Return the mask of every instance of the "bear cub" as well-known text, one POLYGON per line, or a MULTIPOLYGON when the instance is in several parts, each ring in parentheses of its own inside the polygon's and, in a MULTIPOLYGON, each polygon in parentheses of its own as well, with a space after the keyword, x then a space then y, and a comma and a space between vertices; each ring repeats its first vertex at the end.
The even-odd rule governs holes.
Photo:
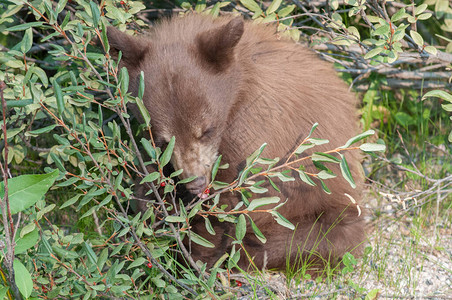
MULTIPOLYGON (((275 25, 257 25, 237 17, 214 18, 198 15, 189 15, 162 21, 147 34, 136 37, 125 34, 112 27, 107 28, 112 55, 122 51, 121 67, 127 67, 130 79, 129 90, 137 96, 140 71, 144 72, 145 83, 144 104, 151 116, 152 133, 158 146, 164 146, 174 135, 176 142, 171 162, 175 169, 184 169, 179 178, 197 176, 196 180, 186 184, 186 188, 193 196, 202 193, 211 180, 211 169, 218 156, 222 154, 222 163, 229 163, 229 168, 218 172, 216 180, 232 183, 244 166, 246 158, 264 143, 268 144, 261 156, 269 158, 279 157, 282 164, 307 135, 315 122, 320 123, 314 136, 330 140, 329 144, 317 146, 313 151, 326 151, 342 145, 351 137, 358 133, 356 102, 345 83, 338 78, 331 65, 320 59, 310 50, 278 35, 275 25)), ((360 157, 358 153, 346 152, 346 157, 357 186, 354 190, 342 177, 338 165, 328 166, 338 177, 325 181, 332 193, 325 193, 316 179, 317 186, 309 186, 298 179, 291 182, 277 182, 281 192, 276 192, 267 181, 268 192, 253 197, 278 196, 287 203, 277 210, 296 227, 293 231, 277 224, 269 213, 249 213, 268 241, 262 244, 254 235, 249 220, 243 245, 258 268, 285 269, 287 262, 291 265, 307 263, 314 268, 321 268, 327 263, 337 263, 347 250, 357 254, 364 237, 364 221, 356 205, 349 200, 347 194, 357 200, 361 197, 360 157)), ((206 248, 191 242, 192 257, 212 266, 226 251, 230 251, 235 231, 233 224, 209 218, 217 235, 210 235, 207 231, 202 217, 195 217, 190 225, 192 230, 215 244, 215 248, 206 248)), ((240 194, 227 192, 221 195, 220 204, 227 204, 230 210, 240 201, 240 194)), ((250 264, 243 251, 238 265, 245 269, 250 264)), ((318 170, 311 164, 305 164, 306 172, 317 174, 318 170)), ((303 155, 313 154, 307 150, 303 155)), ((292 175, 298 177, 295 170, 292 175)))

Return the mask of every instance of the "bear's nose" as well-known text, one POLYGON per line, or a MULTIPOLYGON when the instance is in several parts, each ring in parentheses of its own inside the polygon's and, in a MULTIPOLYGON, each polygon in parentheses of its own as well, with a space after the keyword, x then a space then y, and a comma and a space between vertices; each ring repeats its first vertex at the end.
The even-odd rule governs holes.
POLYGON ((207 179, 205 176, 201 176, 199 177, 198 177, 194 180, 186 184, 186 186, 190 193, 191 193, 194 195, 200 194, 200 193, 204 192, 204 190, 207 184, 207 179))

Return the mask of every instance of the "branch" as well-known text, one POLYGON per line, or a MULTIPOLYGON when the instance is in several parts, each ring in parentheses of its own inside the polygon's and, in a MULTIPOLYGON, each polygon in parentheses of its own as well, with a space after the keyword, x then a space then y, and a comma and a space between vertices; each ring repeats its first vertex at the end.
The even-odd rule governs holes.
POLYGON ((4 151, 4 166, 1 167, 4 185, 4 194, 3 199, 0 199, 0 203, 2 212, 2 220, 5 233, 6 246, 5 265, 8 272, 8 277, 9 285, 14 295, 15 299, 23 299, 15 282, 15 275, 13 266, 15 245, 14 240, 14 225, 12 219, 8 195, 8 145, 7 136, 6 115, 7 111, 6 100, 4 99, 3 90, 7 87, 3 80, 0 84, 0 95, 2 108, 3 122, 3 137, 5 146, 4 151))

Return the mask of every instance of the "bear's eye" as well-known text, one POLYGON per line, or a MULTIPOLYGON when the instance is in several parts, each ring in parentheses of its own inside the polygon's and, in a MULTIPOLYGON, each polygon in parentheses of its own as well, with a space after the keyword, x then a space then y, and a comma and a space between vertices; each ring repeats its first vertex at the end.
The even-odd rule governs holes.
POLYGON ((202 140, 206 140, 211 138, 213 136, 214 132, 214 127, 210 127, 208 128, 202 132, 200 139, 202 140))

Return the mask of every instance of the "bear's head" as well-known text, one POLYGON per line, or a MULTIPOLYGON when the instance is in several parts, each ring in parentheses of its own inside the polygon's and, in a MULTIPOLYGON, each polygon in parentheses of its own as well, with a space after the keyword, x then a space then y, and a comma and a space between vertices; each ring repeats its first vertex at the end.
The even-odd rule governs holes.
POLYGON ((120 66, 128 69, 130 79, 129 90, 132 94, 137 95, 140 71, 144 71, 145 89, 143 101, 151 117, 152 133, 157 145, 162 147, 174 136, 176 141, 172 159, 172 163, 175 169, 184 169, 181 178, 196 176, 197 179, 187 184, 187 189, 194 195, 202 193, 211 178, 211 169, 218 156, 218 151, 231 109, 237 100, 241 75, 234 51, 244 31, 244 24, 242 18, 235 18, 226 23, 220 24, 212 28, 200 28, 190 27, 184 28, 183 21, 167 22, 155 28, 151 34, 133 37, 122 32, 113 27, 109 27, 107 34, 110 46, 110 54, 116 58, 120 50, 122 54, 120 66))

